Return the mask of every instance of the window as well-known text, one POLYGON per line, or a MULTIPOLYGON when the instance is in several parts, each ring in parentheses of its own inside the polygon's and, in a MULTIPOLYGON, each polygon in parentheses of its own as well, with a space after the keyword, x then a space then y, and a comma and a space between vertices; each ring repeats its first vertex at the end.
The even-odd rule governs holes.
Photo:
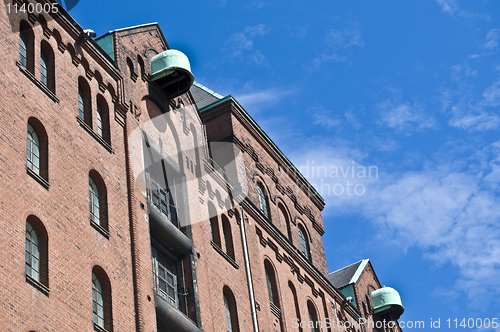
POLYGON ((98 94, 96 102, 97 104, 97 133, 103 140, 109 144, 111 144, 110 136, 109 119, 109 111, 108 104, 105 98, 100 94, 98 94))
POLYGON ((91 221, 92 221, 98 225, 100 225, 100 209, 99 192, 97 186, 92 178, 93 177, 89 177, 89 209, 90 214, 89 216, 91 221))
POLYGON ((25 242, 25 268, 26 280, 48 296, 48 237, 44 226, 38 218, 30 214, 26 221, 25 242))
POLYGON ((92 121, 92 108, 91 91, 89 86, 87 82, 83 77, 78 77, 78 116, 88 127, 93 128, 92 121))
POLYGON ((262 184, 260 183, 261 182, 257 183, 257 189, 259 200, 259 205, 260 209, 264 214, 264 215, 268 217, 268 209, 267 198, 265 194, 265 191, 262 184))
POLYGON ((223 295, 224 299, 225 310, 226 316, 227 330, 228 332, 232 332, 232 326, 231 319, 230 308, 229 303, 225 294, 223 295))
POLYGON ((173 224, 177 226, 177 218, 174 200, 171 193, 167 180, 163 174, 163 169, 149 169, 148 172, 150 185, 149 186, 150 190, 149 192, 151 201, 153 205, 157 207, 159 211, 167 217, 173 224))
POLYGON ((223 296, 225 311, 226 320, 227 332, 239 332, 239 325, 237 311, 236 303, 234 295, 230 289, 225 285, 223 291, 223 296))
POLYGON ((93 307, 93 319, 94 323, 101 327, 104 327, 104 307, 103 294, 101 284, 99 280, 96 275, 92 272, 92 285, 93 307))
POLYGON ((234 260, 235 258, 233 242, 231 227, 230 223, 228 219, 225 215, 222 215, 222 224, 224 237, 225 247, 227 255, 233 259, 234 260))
POLYGON ((22 66, 25 67, 27 66, 27 48, 28 40, 25 32, 20 30, 19 54, 19 61, 22 66))
POLYGON ((99 173, 93 170, 89 174, 89 185, 88 189, 89 195, 89 216, 90 224, 100 232, 106 237, 109 237, 108 229, 107 208, 107 197, 106 188, 103 180, 99 173))
POLYGON ((30 24, 26 21, 22 20, 19 27, 20 28, 19 37, 19 62, 20 66, 26 69, 33 74, 34 72, 34 34, 30 24))
POLYGON ((309 300, 307 305, 308 305, 309 320, 309 324, 311 327, 311 332, 319 332, 320 330, 318 327, 318 318, 316 310, 314 304, 309 300))
POLYGON ((25 267, 25 273, 36 281, 40 281, 40 262, 39 241, 38 236, 36 232, 30 222, 26 222, 26 238, 25 267))
POLYGON ((40 67, 41 77, 41 82, 45 85, 47 86, 48 84, 48 59, 46 54, 42 49, 41 54, 41 59, 40 57, 41 63, 40 67))
POLYGON ((300 226, 299 224, 298 228, 300 244, 302 254, 309 260, 311 259, 310 255, 309 244, 307 238, 307 234, 301 224, 300 226))
POLYGON ((28 122, 27 135, 27 167, 32 170, 35 174, 40 175, 40 143, 39 138, 35 130, 32 125, 28 122))
POLYGON ((274 270, 270 262, 266 260, 264 264, 268 291, 270 303, 276 307, 279 308, 279 299, 278 295, 277 284, 274 270))
POLYGON ((208 202, 209 217, 210 221, 211 233, 211 238, 212 242, 216 244, 220 249, 221 247, 221 241, 219 228, 217 212, 214 205, 213 206, 212 202, 208 202))
POLYGON ((46 40, 42 40, 41 44, 40 59, 40 79, 43 84, 53 93, 55 93, 55 60, 54 53, 51 46, 46 40))
POLYGON ((101 108, 98 102, 97 107, 97 131, 98 135, 102 137, 103 135, 103 131, 102 126, 103 128, 101 112, 101 108))
POLYGON ((299 328, 298 326, 300 332, 303 332, 303 329, 301 325, 300 326, 301 321, 300 310, 299 306, 298 301, 296 290, 292 282, 290 280, 288 284, 293 297, 294 302, 295 310, 296 317, 299 324, 299 328))
POLYGON ((78 101, 79 117, 83 120, 84 120, 85 110, 85 95, 83 90, 81 86, 79 86, 78 97, 78 101))
POLYGON ((92 270, 92 304, 93 316, 94 330, 101 332, 112 332, 113 328, 112 323, 112 316, 111 285, 108 277, 105 271, 99 266, 94 266, 92 270))
POLYGON ((287 233, 288 238, 291 243, 293 243, 291 230, 290 223, 288 216, 288 214, 283 204, 279 203, 278 206, 280 214, 280 222, 284 223, 286 227, 287 233))
POLYGON ((163 254, 157 249, 153 247, 154 263, 155 284, 158 295, 166 301, 176 308, 179 308, 179 304, 177 286, 177 270, 175 264, 171 261, 163 254))

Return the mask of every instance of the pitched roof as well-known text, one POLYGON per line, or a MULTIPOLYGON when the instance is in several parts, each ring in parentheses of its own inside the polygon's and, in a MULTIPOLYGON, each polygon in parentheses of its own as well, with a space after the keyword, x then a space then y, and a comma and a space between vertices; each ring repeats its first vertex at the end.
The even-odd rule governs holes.
POLYGON ((199 82, 194 82, 190 89, 191 95, 192 93, 193 98, 199 109, 201 109, 207 106, 224 98, 223 96, 198 83, 199 82))
POLYGON ((337 288, 341 288, 352 283, 356 282, 367 263, 368 263, 369 259, 365 259, 360 261, 338 270, 329 274, 329 279, 332 284, 337 288))

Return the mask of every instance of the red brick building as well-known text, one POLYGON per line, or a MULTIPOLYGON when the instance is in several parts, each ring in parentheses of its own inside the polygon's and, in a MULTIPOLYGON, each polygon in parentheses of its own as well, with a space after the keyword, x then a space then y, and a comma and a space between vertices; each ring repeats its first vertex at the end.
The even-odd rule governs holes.
POLYGON ((381 286, 368 260, 329 275, 322 241, 324 200, 232 96, 224 97, 193 81, 186 56, 170 48, 157 23, 116 30, 94 40, 92 31, 84 30, 54 0, 27 1, 17 0, 10 3, 47 9, 45 13, 14 12, 6 5, 0 10, 1 46, 4 55, 0 61, 0 119, 5 125, 0 128, 0 300, 0 331, 208 331, 373 331, 369 325, 343 324, 340 328, 336 322, 397 320, 402 310, 397 292, 385 291, 384 296, 376 295, 381 286))

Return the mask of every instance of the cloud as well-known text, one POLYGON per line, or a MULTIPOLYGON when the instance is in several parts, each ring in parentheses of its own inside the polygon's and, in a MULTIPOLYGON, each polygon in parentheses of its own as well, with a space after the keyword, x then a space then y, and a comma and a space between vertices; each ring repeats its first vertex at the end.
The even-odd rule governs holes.
POLYGON ((264 24, 260 24, 255 26, 249 26, 245 27, 244 32, 233 33, 227 41, 225 49, 233 59, 240 60, 246 60, 251 63, 254 63, 258 65, 267 64, 267 60, 264 54, 263 54, 254 47, 254 39, 257 37, 261 37, 269 33, 264 24))
POLYGON ((343 32, 335 29, 332 29, 327 32, 326 39, 327 44, 331 47, 335 48, 337 47, 348 48, 353 46, 364 47, 364 42, 361 36, 361 29, 357 26, 349 26, 345 27, 343 32))
POLYGON ((258 24, 260 25, 253 26, 249 26, 245 27, 245 33, 249 35, 250 37, 261 36, 262 36, 268 33, 264 24, 258 24))
POLYGON ((441 7, 442 11, 445 13, 452 15, 457 12, 458 8, 458 6, 456 2, 456 0, 436 0, 441 7))
POLYGON ((441 8, 443 13, 453 16, 457 15, 467 20, 479 19, 487 21, 491 21, 490 15, 484 14, 471 13, 471 12, 465 10, 461 10, 458 5, 456 0, 436 0, 441 8))
POLYGON ((303 66, 307 69, 305 70, 311 71, 320 69, 323 64, 327 62, 348 62, 348 57, 340 54, 355 46, 358 47, 364 47, 364 42, 361 36, 361 30, 358 23, 350 23, 348 26, 344 27, 343 31, 332 29, 328 30, 325 37, 325 41, 327 46, 326 50, 321 53, 312 60, 312 65, 303 66))
POLYGON ((496 49, 498 45, 498 41, 500 40, 500 29, 491 29, 488 33, 486 37, 486 42, 484 46, 486 50, 492 50, 496 49))
MULTIPOLYGON (((500 141, 488 146, 477 162, 481 171, 469 164, 456 164, 448 162, 449 158, 443 158, 444 162, 426 162, 426 167, 417 171, 391 174, 379 164, 377 176, 359 178, 355 172, 351 174, 352 166, 356 170, 376 166, 365 161, 368 156, 344 142, 335 142, 325 138, 317 138, 297 147, 291 157, 294 163, 325 199, 327 204, 324 212, 325 220, 330 216, 337 217, 343 214, 356 214, 364 217, 379 229, 377 236, 404 250, 414 247, 421 249, 424 258, 439 266, 451 264, 457 269, 458 275, 455 285, 449 289, 436 288, 433 295, 451 300, 463 292, 468 296, 471 307, 478 308, 487 304, 500 296, 498 284, 500 277, 500 199, 491 184, 500 182, 500 141), (362 185, 365 190, 364 195, 356 195, 356 185, 359 193, 362 185), (347 193, 347 181, 350 181, 351 195, 347 193), (331 171, 342 167, 346 173, 331 171)), ((473 152, 472 159, 478 158, 473 152)))
POLYGON ((448 123, 450 126, 464 130, 477 131, 482 131, 496 129, 500 124, 500 117, 497 113, 496 109, 500 104, 500 78, 484 90, 480 97, 471 92, 473 87, 463 83, 457 91, 453 91, 449 90, 443 93, 442 102, 443 108, 450 116, 448 123), (460 98, 456 101, 453 100, 456 95, 460 98))
POLYGON ((263 109, 271 106, 276 104, 288 96, 289 96, 297 91, 292 88, 278 87, 274 87, 262 90, 255 90, 251 87, 251 83, 245 86, 244 92, 238 93, 234 95, 236 99, 243 107, 247 108, 251 108, 255 110, 263 109))
POLYGON ((409 104, 411 103, 403 103, 390 100, 376 104, 376 107, 379 111, 381 118, 380 123, 385 125, 400 132, 408 132, 414 130, 421 130, 430 128, 434 128, 437 126, 437 122, 433 116, 429 114, 427 114, 423 106, 417 103, 409 104))
POLYGON ((323 106, 324 105, 320 105, 310 108, 309 112, 312 116, 314 120, 314 125, 319 125, 325 127, 329 129, 339 128, 343 123, 341 119, 323 106))

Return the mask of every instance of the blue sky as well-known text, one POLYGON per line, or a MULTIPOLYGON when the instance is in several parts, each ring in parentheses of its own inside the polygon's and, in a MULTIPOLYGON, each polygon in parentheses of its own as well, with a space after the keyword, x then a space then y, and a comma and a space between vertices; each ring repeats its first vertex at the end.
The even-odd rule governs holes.
POLYGON ((188 54, 196 81, 221 94, 234 95, 284 152, 318 188, 327 202, 324 217, 326 232, 324 241, 330 272, 364 258, 370 258, 382 283, 400 291, 406 311, 401 320, 420 320, 441 319, 442 329, 447 318, 500 318, 500 134, 500 45, 500 0, 343 1, 210 0, 204 1, 100 1, 82 0, 70 13, 83 28, 91 28, 101 35, 113 29, 158 21, 171 47, 188 54), (368 177, 370 165, 379 171, 368 177), (323 165, 321 175, 312 169, 323 165), (347 167, 355 167, 356 174, 347 172, 347 167), (365 168, 367 177, 357 176, 365 168))

